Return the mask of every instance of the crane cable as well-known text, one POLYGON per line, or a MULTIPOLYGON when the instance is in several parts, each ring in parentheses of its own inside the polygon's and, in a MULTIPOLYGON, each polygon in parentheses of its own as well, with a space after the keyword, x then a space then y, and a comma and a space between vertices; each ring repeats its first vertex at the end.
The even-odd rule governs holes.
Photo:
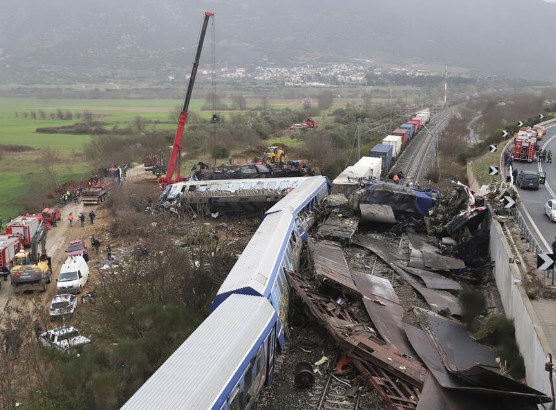
MULTIPOLYGON (((212 47, 211 56, 212 60, 211 75, 211 82, 212 104, 212 115, 211 124, 213 125, 212 129, 212 133, 213 149, 214 150, 216 146, 216 125, 219 121, 219 118, 216 112, 216 85, 215 81, 216 59, 216 49, 215 24, 215 20, 214 15, 211 22, 212 26, 212 47)), ((216 163, 216 157, 215 159, 215 165, 216 163)))

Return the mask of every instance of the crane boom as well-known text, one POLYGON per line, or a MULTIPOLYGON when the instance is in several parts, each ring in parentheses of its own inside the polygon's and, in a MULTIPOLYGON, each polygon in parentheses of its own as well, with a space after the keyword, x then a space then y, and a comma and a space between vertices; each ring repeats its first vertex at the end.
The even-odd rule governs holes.
POLYGON ((180 153, 184 128, 188 115, 188 109, 198 68, 203 45, 209 19, 215 14, 205 10, 204 18, 196 53, 182 111, 179 116, 177 128, 172 150, 167 169, 167 172, 165 176, 160 178, 159 181, 163 188, 172 183, 181 181, 182 179, 180 175, 180 168, 178 165, 176 180, 172 179, 180 153))

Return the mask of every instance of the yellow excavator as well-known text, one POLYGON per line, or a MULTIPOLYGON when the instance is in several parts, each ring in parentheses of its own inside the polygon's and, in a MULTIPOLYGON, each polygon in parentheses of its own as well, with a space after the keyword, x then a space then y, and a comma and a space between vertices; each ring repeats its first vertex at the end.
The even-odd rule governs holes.
POLYGON ((276 146, 270 146, 272 147, 267 147, 267 149, 265 153, 265 162, 268 163, 283 163, 285 160, 285 153, 283 150, 276 146))
POLYGON ((15 256, 14 260, 14 264, 10 274, 11 283, 17 294, 29 290, 35 290, 46 291, 47 284, 51 282, 52 272, 51 258, 46 255, 46 226, 44 221, 42 221, 32 239, 30 250, 21 249, 15 256), (38 253, 39 244, 41 248, 41 254, 38 253))

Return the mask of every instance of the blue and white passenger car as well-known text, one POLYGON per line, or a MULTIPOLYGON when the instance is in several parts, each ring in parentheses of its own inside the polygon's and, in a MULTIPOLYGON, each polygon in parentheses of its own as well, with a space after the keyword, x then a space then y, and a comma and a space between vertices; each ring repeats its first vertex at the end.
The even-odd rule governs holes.
POLYGON ((275 354, 277 314, 266 298, 241 295, 232 295, 212 313, 125 404, 121 410, 163 410, 248 409, 254 408, 257 396, 260 390, 271 382, 275 354))

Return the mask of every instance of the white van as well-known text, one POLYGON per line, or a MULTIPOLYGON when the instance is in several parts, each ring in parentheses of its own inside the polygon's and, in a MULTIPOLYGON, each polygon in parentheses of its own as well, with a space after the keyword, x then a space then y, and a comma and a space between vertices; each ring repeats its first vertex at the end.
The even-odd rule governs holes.
POLYGON ((61 294, 64 293, 80 293, 87 282, 89 274, 89 267, 83 256, 79 255, 75 256, 69 256, 64 263, 61 268, 59 276, 57 280, 57 293, 61 294))

